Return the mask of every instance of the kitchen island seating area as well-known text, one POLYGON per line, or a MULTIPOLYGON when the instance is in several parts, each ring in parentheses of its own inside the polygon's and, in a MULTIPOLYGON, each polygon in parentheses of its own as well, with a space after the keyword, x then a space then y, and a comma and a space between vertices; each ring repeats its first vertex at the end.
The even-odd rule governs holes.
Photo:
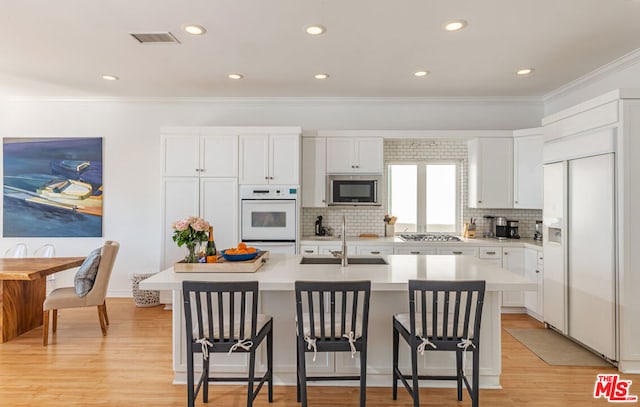
POLYGON ((393 399, 397 400, 397 390, 398 380, 401 381, 413 399, 414 407, 419 407, 419 380, 456 380, 458 401, 462 401, 462 384, 464 384, 470 395, 473 407, 479 407, 479 372, 480 328, 486 281, 445 281, 409 280, 409 313, 396 314, 393 318, 393 399), (418 355, 424 355, 425 351, 431 352, 440 351, 454 351, 456 356, 456 376, 418 375, 418 355), (402 374, 398 366, 399 344, 400 335, 410 347, 411 361, 411 375, 402 374), (467 351, 472 352, 473 367, 472 380, 474 384, 470 385, 465 374, 465 356, 467 351), (411 386, 407 379, 413 381, 411 386))
POLYGON ((182 285, 186 328, 187 370, 187 384, 188 406, 193 407, 199 391, 202 390, 203 402, 207 403, 209 395, 209 382, 219 382, 244 381, 248 382, 247 407, 251 407, 263 384, 267 382, 269 403, 273 401, 273 320, 270 316, 258 313, 258 281, 230 282, 210 282, 184 281, 182 285), (249 352, 248 376, 244 377, 229 377, 211 376, 210 361, 214 353, 225 353, 230 354, 234 352, 249 352), (266 338, 267 352, 267 369, 263 377, 255 377, 256 350, 266 338), (194 356, 197 352, 202 354, 202 371, 196 386, 194 376, 194 356), (254 384, 257 380, 257 386, 254 390, 254 384))
POLYGON ((302 407, 307 407, 307 381, 348 380, 360 380, 360 406, 365 407, 366 400, 367 339, 371 281, 295 281, 296 321, 297 328, 296 349, 297 401, 302 403, 302 407), (306 352, 313 352, 314 362, 317 352, 350 352, 352 358, 359 352, 360 369, 359 375, 339 376, 315 375, 307 376, 306 352))

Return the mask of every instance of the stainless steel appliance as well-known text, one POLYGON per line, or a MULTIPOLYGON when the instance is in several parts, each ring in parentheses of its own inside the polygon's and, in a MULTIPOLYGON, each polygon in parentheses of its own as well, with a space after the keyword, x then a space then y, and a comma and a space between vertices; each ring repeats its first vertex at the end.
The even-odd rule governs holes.
POLYGON ((484 216, 485 222, 485 229, 483 233, 483 237, 487 238, 487 237, 491 238, 495 236, 495 217, 493 216, 484 216))
POLYGON ((541 220, 537 220, 535 224, 535 227, 534 240, 538 241, 542 241, 543 237, 542 233, 542 229, 543 221, 541 220))
POLYGON ((401 234, 400 237, 402 240, 409 241, 417 241, 440 242, 448 242, 463 241, 457 236, 445 234, 401 234))
POLYGON ((512 239, 519 239, 520 237, 518 233, 518 227, 519 221, 515 220, 509 220, 507 221, 508 227, 508 237, 512 239))
POLYGON ((333 175, 327 175, 327 191, 328 205, 332 206, 341 205, 357 205, 380 206, 381 202, 379 195, 382 177, 378 176, 333 175))
POLYGON ((500 216, 495 218, 496 231, 495 235, 498 240, 502 240, 507 239, 508 235, 508 222, 506 217, 505 217, 500 216))
POLYGON ((267 250, 273 253, 286 253, 295 254, 297 245, 298 201, 298 186, 276 186, 266 185, 254 186, 240 185, 240 191, 241 207, 240 211, 241 231, 241 240, 259 249, 267 250))

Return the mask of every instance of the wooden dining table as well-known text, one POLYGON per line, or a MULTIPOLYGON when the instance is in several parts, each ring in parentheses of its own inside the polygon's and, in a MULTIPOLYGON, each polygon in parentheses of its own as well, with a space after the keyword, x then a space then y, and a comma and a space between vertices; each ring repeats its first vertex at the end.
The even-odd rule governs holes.
POLYGON ((85 257, 55 257, 51 258, 0 258, 0 344, 43 324, 43 304, 46 294, 46 277, 51 274, 68 269, 79 266, 83 263, 85 257))

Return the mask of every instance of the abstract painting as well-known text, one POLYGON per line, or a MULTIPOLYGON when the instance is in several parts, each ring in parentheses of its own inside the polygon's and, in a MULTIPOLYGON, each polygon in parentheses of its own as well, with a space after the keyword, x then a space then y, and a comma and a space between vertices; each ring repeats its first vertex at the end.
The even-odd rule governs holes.
POLYGON ((102 176, 102 138, 3 138, 3 237, 102 237, 103 192, 102 176))

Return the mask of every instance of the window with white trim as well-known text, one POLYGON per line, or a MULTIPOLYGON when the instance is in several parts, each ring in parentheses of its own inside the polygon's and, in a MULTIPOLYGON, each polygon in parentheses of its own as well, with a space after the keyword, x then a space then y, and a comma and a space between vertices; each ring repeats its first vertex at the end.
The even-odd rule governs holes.
POLYGON ((398 217, 395 228, 396 233, 412 232, 425 233, 445 233, 454 234, 459 232, 460 201, 459 196, 460 163, 456 162, 403 162, 387 164, 388 214, 398 217))

